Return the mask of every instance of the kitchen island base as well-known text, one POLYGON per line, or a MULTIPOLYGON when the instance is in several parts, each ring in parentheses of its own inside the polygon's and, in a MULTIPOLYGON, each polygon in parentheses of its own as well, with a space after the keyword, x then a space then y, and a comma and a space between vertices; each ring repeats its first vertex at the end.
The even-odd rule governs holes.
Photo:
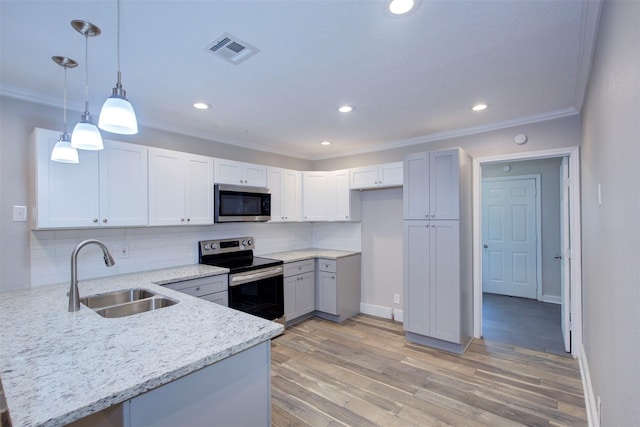
POLYGON ((243 426, 256 425, 271 426, 270 353, 270 341, 266 341, 197 371, 117 405, 74 422, 70 426, 75 427, 98 426, 121 427, 198 425, 243 426))

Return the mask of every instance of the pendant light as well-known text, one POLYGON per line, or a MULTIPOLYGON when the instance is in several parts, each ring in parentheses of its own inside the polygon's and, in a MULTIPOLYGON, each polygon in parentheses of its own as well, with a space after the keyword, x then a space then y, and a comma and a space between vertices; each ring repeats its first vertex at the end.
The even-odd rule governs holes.
POLYGON ((89 111, 88 88, 88 36, 98 36, 101 32, 99 28, 90 22, 81 20, 74 20, 70 22, 74 29, 85 36, 85 66, 86 70, 85 77, 85 109, 80 122, 76 124, 71 136, 71 146, 77 149, 90 150, 101 150, 104 148, 102 138, 99 130, 96 125, 92 123, 89 111))
POLYGON ((132 105, 126 98, 126 92, 121 83, 120 56, 120 0, 117 0, 117 81, 116 85, 112 90, 112 95, 104 102, 99 116, 98 125, 100 129, 110 132, 120 134, 130 135, 138 133, 138 129, 136 115, 132 105))
POLYGON ((55 144, 51 154, 51 160, 53 161, 65 163, 79 163, 79 158, 77 150, 70 145, 70 136, 67 130, 67 69, 76 67, 78 63, 72 59, 60 56, 53 56, 52 60, 56 63, 64 68, 65 77, 64 82, 64 111, 63 115, 64 119, 64 126, 63 131, 57 143, 55 144))

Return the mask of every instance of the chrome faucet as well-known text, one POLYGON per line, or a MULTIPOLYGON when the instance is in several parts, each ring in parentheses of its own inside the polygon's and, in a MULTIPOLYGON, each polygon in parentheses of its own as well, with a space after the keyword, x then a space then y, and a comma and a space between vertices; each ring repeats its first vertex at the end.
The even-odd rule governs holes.
POLYGON ((74 312, 80 310, 80 301, 77 276, 77 259, 79 251, 85 246, 89 244, 97 244, 102 250, 106 267, 114 266, 115 262, 106 245, 100 241, 93 239, 89 239, 78 244, 71 254, 71 284, 69 294, 68 312, 74 312))

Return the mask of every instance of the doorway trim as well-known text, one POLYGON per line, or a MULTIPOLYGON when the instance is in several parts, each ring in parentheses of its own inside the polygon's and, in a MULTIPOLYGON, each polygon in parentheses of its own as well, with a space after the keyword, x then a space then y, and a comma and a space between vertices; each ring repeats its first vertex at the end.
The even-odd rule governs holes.
MULTIPOLYGON (((542 301, 543 297, 542 290, 542 239, 541 224, 542 220, 541 199, 541 174, 528 174, 526 175, 522 175, 506 176, 483 178, 480 176, 482 187, 482 182, 509 181, 531 179, 535 180, 536 189, 535 200, 536 222, 536 300, 542 301)), ((482 210, 482 196, 481 198, 480 210, 482 210)), ((481 222, 480 226, 482 227, 485 225, 481 222)))
POLYGON ((580 170, 579 147, 561 148, 474 158, 472 165, 473 205, 473 253, 474 333, 474 338, 480 338, 482 334, 482 205, 481 200, 482 164, 487 163, 518 160, 528 160, 548 158, 569 157, 569 183, 570 193, 569 202, 571 263, 570 268, 571 283, 570 287, 571 299, 570 305, 572 322, 571 333, 571 354, 577 358, 582 344, 582 292, 581 269, 581 228, 580 181, 580 170))

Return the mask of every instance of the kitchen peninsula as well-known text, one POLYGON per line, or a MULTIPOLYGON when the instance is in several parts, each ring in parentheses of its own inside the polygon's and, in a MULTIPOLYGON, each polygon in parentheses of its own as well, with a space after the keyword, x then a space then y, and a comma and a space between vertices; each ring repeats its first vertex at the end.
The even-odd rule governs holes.
POLYGON ((57 426, 77 421, 81 424, 86 417, 111 411, 116 414, 123 425, 172 424, 177 419, 192 425, 202 419, 223 424, 253 416, 253 424, 269 425, 270 421, 270 339, 284 332, 281 325, 178 292, 159 285, 227 273, 227 269, 200 265, 190 266, 80 281, 80 295, 84 296, 131 288, 142 288, 177 301, 175 305, 121 318, 105 318, 83 305, 78 312, 67 312, 68 283, 1 293, 0 299, 0 373, 13 426, 57 426), (250 403, 252 411, 243 410, 250 403))

